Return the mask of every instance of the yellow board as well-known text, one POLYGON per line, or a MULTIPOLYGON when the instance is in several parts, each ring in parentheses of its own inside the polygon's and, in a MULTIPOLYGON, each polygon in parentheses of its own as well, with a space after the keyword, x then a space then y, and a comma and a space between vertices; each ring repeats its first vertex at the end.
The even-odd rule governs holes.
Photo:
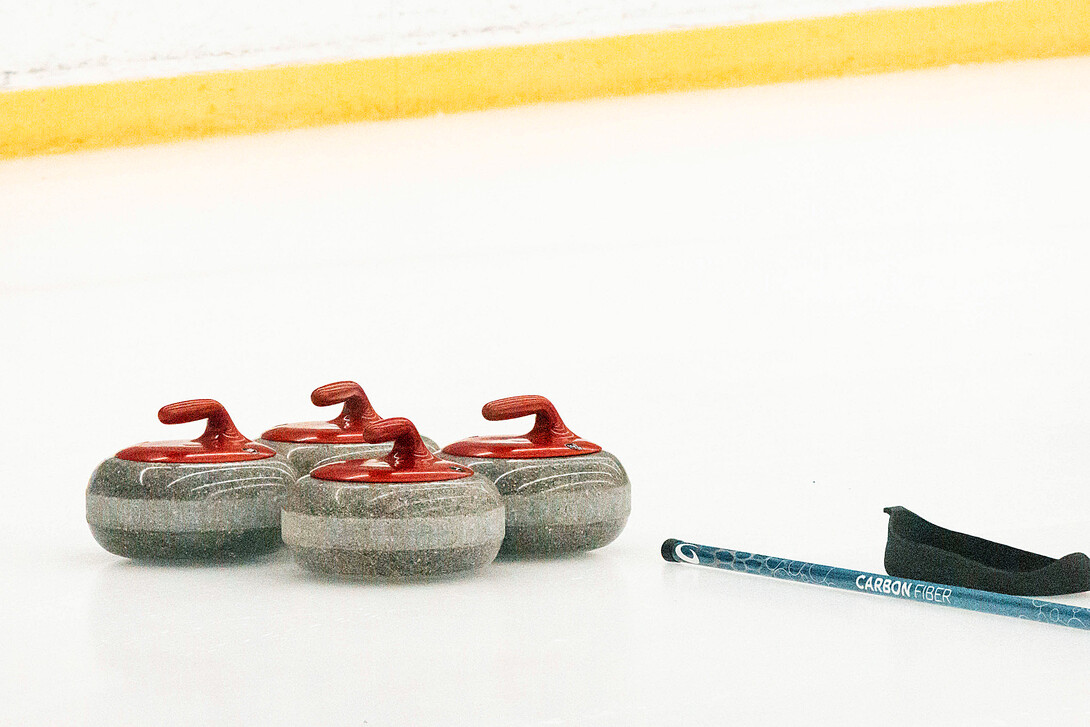
POLYGON ((1009 0, 942 7, 879 11, 820 18, 410 56, 196 74, 175 77, 0 93, 0 158, 358 121, 411 117, 537 103, 645 93, 739 86, 970 63, 1090 54, 1090 0, 1009 0))

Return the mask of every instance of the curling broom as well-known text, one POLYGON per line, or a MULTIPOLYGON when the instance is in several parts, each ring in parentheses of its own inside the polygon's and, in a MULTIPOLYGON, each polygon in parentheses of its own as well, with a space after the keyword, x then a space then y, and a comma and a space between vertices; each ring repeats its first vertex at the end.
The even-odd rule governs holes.
POLYGON ((1090 609, 1036 599, 895 577, 690 543, 669 538, 662 545, 661 554, 669 562, 688 563, 834 588, 1018 618, 1090 630, 1090 609))

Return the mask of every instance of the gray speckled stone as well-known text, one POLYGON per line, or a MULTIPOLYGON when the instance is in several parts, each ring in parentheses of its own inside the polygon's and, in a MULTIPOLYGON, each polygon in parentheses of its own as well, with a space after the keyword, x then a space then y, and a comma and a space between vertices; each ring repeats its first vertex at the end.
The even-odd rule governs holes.
POLYGON ((86 493, 87 521, 96 540, 108 551, 126 557, 140 559, 193 559, 227 555, 246 555, 268 550, 279 546, 280 500, 287 487, 295 480, 294 470, 278 457, 234 463, 194 464, 139 462, 111 457, 98 466, 91 477, 86 493))
MULTIPOLYGON (((329 463, 351 459, 368 459, 384 457, 392 450, 392 443, 372 444, 363 443, 349 444, 319 444, 295 442, 283 442, 259 438, 257 442, 273 449, 295 470, 297 478, 306 475, 316 468, 329 463)), ((422 440, 430 452, 437 452, 439 448, 435 442, 423 436, 422 440)))
POLYGON ((293 484, 283 502, 282 537, 300 563, 309 569, 344 576, 415 577, 438 575, 482 566, 495 559, 504 536, 504 506, 497 490, 486 477, 476 474, 462 479, 415 483, 356 483, 329 481, 304 476, 293 484))
POLYGON ((530 459, 510 459, 463 457, 440 453, 444 459, 463 464, 493 481, 503 498, 506 510, 506 532, 502 550, 506 554, 549 554, 594 549, 612 542, 622 531, 631 510, 631 486, 625 470, 617 458, 608 452, 576 456, 530 459))

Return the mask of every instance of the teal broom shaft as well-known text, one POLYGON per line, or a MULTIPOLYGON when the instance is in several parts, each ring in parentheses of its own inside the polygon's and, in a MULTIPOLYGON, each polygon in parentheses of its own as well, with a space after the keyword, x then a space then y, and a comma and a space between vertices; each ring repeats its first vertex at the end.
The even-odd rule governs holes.
POLYGON ((1081 629, 1090 630, 1090 609, 1036 599, 895 577, 691 543, 670 538, 662 544, 662 556, 667 561, 693 564, 853 591, 1007 616, 1081 629))

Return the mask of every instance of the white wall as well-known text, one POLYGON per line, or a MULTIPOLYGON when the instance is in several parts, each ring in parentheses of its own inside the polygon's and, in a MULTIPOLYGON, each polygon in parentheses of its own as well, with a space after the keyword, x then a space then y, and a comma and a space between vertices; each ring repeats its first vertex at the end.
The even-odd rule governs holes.
POLYGON ((0 89, 16 89, 313 61, 369 57, 618 34, 654 30, 745 23, 891 7, 954 4, 954 0, 618 0, 323 0, 305 3, 294 0, 60 0, 0 0, 0 89))

